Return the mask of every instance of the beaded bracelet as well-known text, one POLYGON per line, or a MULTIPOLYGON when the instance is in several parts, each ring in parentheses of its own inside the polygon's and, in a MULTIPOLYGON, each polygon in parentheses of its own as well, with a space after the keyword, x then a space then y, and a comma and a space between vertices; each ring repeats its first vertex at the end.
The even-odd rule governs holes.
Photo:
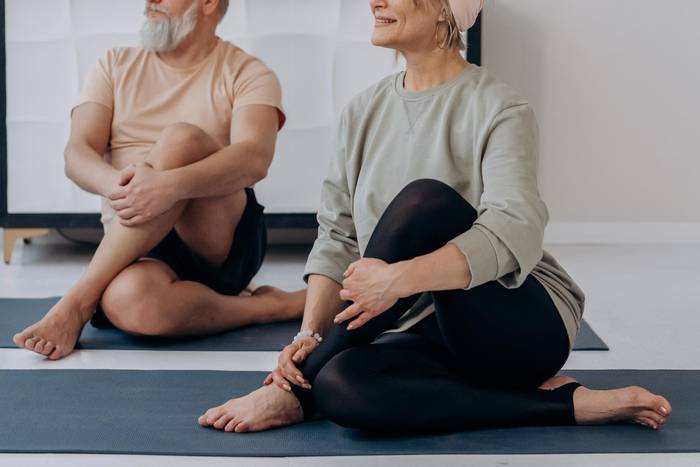
POLYGON ((299 338, 304 337, 312 337, 318 341, 320 343, 323 339, 323 337, 317 332, 316 332, 309 330, 305 330, 298 332, 295 336, 292 341, 293 343, 297 341, 299 338))

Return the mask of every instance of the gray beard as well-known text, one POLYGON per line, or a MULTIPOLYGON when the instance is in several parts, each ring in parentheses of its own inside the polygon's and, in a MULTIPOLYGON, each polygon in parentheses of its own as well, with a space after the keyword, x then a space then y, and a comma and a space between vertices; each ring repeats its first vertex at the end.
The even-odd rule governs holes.
POLYGON ((167 52, 176 49, 192 32, 196 26, 199 14, 198 7, 198 2, 194 0, 189 8, 179 17, 168 16, 168 17, 159 21, 153 21, 147 18, 141 28, 139 33, 141 46, 146 49, 158 52, 167 52))

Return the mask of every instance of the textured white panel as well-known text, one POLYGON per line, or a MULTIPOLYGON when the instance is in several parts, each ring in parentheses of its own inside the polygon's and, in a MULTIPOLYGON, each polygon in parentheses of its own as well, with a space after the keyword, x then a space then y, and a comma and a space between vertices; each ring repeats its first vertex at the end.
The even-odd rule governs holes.
POLYGON ((58 39, 70 35, 71 27, 68 0, 5 0, 6 40, 39 41, 58 39))
POLYGON ((279 75, 283 90, 283 103, 287 112, 289 129, 318 127, 328 125, 333 115, 332 94, 332 68, 334 45, 333 41, 319 40, 319 36, 301 35, 282 35, 276 36, 253 38, 251 53, 259 57, 279 75))
POLYGON ((371 43, 371 38, 374 28, 374 18, 368 1, 352 0, 340 0, 340 20, 339 35, 346 39, 351 39, 364 42, 371 43))
POLYGON ((84 192, 80 192, 71 186, 72 182, 66 179, 64 172, 64 161, 63 152, 69 133, 69 121, 61 122, 8 122, 8 155, 13 163, 8 166, 8 211, 32 213, 49 212, 94 212, 99 205, 95 196, 84 192))
POLYGON ((376 47, 368 43, 354 42, 346 42, 338 45, 335 57, 333 74, 335 113, 339 113, 348 101, 355 95, 388 75, 403 69, 405 61, 401 55, 394 63, 394 51, 389 49, 376 47))
POLYGON ((339 0, 307 0, 303 2, 286 0, 247 0, 246 9, 248 16, 249 34, 254 35, 293 34, 315 34, 332 35, 337 30, 339 18, 339 0))
POLYGON ((328 127, 323 128, 300 130, 291 130, 283 129, 278 136, 277 150, 267 178, 257 184, 255 188, 261 203, 266 207, 266 212, 316 212, 320 199, 321 185, 327 169, 330 158, 335 150, 334 136, 336 131, 334 120, 328 127))
POLYGON ((113 47, 135 46, 138 45, 138 35, 114 34, 106 35, 86 36, 77 38, 75 44, 77 54, 79 83, 78 89, 82 89, 83 82, 89 69, 99 58, 105 54, 107 50, 113 47))
POLYGON ((68 38, 51 42, 13 42, 7 44, 7 120, 19 119, 28 120, 63 120, 67 116, 77 89, 77 80, 75 52, 73 41, 68 38))
POLYGON ((227 13, 217 28, 217 34, 224 39, 229 40, 235 43, 236 41, 232 39, 241 37, 247 33, 247 25, 245 0, 230 0, 227 13))
POLYGON ((73 30, 76 35, 115 33, 130 34, 136 34, 145 20, 144 11, 146 2, 142 0, 71 0, 71 14, 73 22, 73 30))

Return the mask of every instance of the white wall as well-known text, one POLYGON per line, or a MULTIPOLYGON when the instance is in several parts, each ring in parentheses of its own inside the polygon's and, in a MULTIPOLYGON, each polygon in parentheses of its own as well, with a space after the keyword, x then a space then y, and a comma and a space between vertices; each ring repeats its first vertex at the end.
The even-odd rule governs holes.
POLYGON ((530 100, 539 121, 541 136, 540 189, 554 222, 700 222, 700 59, 700 0, 488 0, 484 14, 482 59, 484 65, 530 100))

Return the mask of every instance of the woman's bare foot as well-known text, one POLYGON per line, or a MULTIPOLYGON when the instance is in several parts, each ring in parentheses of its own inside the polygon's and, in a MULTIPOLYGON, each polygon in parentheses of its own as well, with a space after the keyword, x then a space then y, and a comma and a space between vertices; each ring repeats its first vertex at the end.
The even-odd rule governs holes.
POLYGON ((662 396, 656 395, 639 386, 630 386, 622 388, 609 390, 592 390, 581 385, 573 393, 576 423, 581 425, 596 424, 602 424, 610 422, 625 422, 636 423, 656 429, 665 423, 667 418, 671 413, 671 404, 662 396))
POLYGON ((82 305, 79 300, 74 299, 70 294, 66 294, 58 301, 40 321, 13 336, 13 340, 16 345, 46 356, 52 360, 57 360, 71 353, 75 346, 84 325, 90 319, 95 307, 82 305))
POLYGON ((540 389, 551 390, 555 389, 565 384, 577 381, 573 377, 561 375, 556 375, 546 381, 539 387, 540 389))
POLYGON ((299 290, 294 292, 288 292, 272 286, 264 285, 256 288, 252 293, 252 296, 259 297, 263 297, 270 300, 270 306, 268 307, 270 314, 264 318, 265 322, 279 321, 296 319, 302 317, 304 309, 306 297, 306 289, 299 290))
POLYGON ((282 389, 274 384, 261 387, 245 396, 230 400, 224 404, 207 410, 197 421, 203 426, 210 426, 230 432, 262 431, 274 427, 296 423, 303 420, 303 412, 300 404, 295 395, 282 389))

